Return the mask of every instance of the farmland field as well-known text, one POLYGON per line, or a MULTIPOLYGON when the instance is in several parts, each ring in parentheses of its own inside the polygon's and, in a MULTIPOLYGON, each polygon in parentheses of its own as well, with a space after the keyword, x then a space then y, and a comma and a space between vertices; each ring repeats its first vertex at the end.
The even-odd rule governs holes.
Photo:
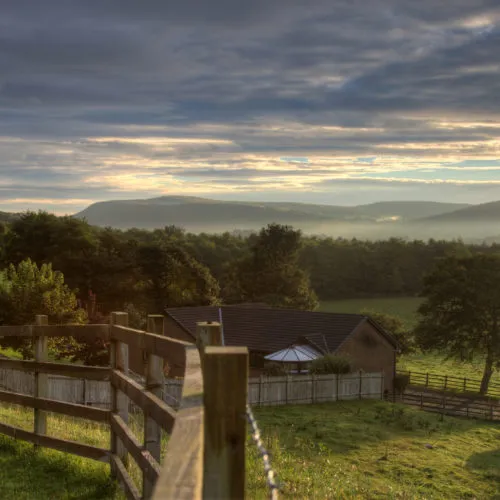
MULTIPOLYGON (((416 353, 402 356, 398 361, 397 366, 398 370, 409 370, 414 372, 431 373, 456 377, 466 377, 472 379, 481 379, 483 374, 484 364, 484 360, 479 358, 472 362, 463 362, 453 359, 448 359, 444 356, 436 353, 420 353, 416 353)), ((500 371, 496 370, 493 374, 491 379, 491 383, 500 384, 500 371)))
MULTIPOLYGON (((440 499, 469 498, 494 499, 500 496, 500 429, 492 423, 446 417, 441 421, 439 415, 423 413, 413 409, 378 401, 355 401, 329 404, 273 407, 255 409, 265 444, 272 455, 272 464, 281 484, 283 498, 309 499, 348 498, 372 499, 381 498, 419 498, 440 499)), ((31 445, 0 435, 0 498, 21 500, 54 499, 89 499, 116 500, 124 498, 120 490, 109 478, 109 466, 47 449, 34 452, 31 445)), ((49 415, 49 432, 62 437, 100 446, 109 446, 109 433, 99 424, 78 422, 74 419, 49 415)), ((267 494, 262 461, 249 441, 247 468, 248 474, 247 491, 249 499, 266 499, 267 494)), ((0 421, 25 428, 32 427, 32 412, 16 407, 1 405, 0 421)))
POLYGON ((408 327, 414 326, 416 319, 416 312, 418 307, 423 300, 418 297, 400 297, 390 298, 385 297, 381 298, 353 299, 344 300, 324 301, 320 303, 319 311, 342 313, 358 313, 364 309, 367 309, 400 317, 408 327))
MULTIPOLYGON (((273 466, 283 484, 283 497, 288 498, 350 498, 369 499, 404 498, 451 499, 466 498, 489 499, 500 498, 500 430, 497 424, 447 417, 442 422, 439 415, 420 412, 403 406, 374 401, 362 401, 295 407, 262 408, 256 413, 273 461, 273 466)), ((250 499, 266 499, 266 491, 262 474, 262 464, 251 449, 248 489, 250 499)))

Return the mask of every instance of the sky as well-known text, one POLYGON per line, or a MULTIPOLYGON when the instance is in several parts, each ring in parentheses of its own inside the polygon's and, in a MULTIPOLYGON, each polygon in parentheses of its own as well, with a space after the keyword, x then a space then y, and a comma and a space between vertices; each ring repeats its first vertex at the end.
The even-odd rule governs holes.
POLYGON ((309 0, 253 0, 245 3, 231 0, 29 0, 2 0, 0 23, 0 211, 44 210, 72 214, 97 201, 176 195, 204 196, 217 199, 283 201, 352 205, 388 200, 426 200, 478 203, 500 199, 500 5, 498 0, 309 0))

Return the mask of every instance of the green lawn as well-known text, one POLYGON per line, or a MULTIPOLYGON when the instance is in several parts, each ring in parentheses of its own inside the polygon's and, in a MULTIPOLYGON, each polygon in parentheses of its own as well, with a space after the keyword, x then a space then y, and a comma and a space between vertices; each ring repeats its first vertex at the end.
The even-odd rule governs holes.
MULTIPOLYGON (((450 359, 446 359, 443 355, 431 353, 421 354, 423 353, 416 353, 414 354, 401 356, 396 367, 401 370, 409 370, 414 372, 431 373, 456 377, 464 377, 481 380, 484 367, 484 361, 479 358, 473 362, 462 362, 458 360, 450 359)), ((500 371, 495 371, 491 379, 491 383, 500 384, 500 371)))
MULTIPOLYGON (((373 499, 401 498, 406 499, 489 499, 500 498, 500 430, 497 424, 447 417, 441 422, 440 416, 389 403, 362 401, 306 406, 263 408, 255 413, 272 456, 273 466, 283 484, 283 497, 298 499, 323 499, 346 498, 373 499)), ((249 499, 266 499, 262 465, 253 448, 250 453, 248 483, 249 499)))
MULTIPOLYGON (((282 485, 282 497, 299 499, 354 498, 366 499, 387 498, 476 498, 487 499, 500 498, 500 429, 492 423, 446 417, 442 422, 439 415, 422 413, 417 410, 378 401, 355 401, 320 405, 306 405, 255 409, 265 444, 272 454, 272 463, 282 485)), ((124 494, 109 478, 109 466, 47 449, 34 452, 32 445, 0 436, 0 498, 21 500, 56 499, 92 499, 121 500, 124 494)), ((109 431, 102 425, 49 414, 48 434, 105 447, 109 444, 109 431)), ((262 460, 249 439, 248 450, 248 499, 267 499, 262 460)), ((0 421, 29 429, 32 425, 32 412, 12 405, 1 405, 0 421)), ((136 468, 132 470, 133 479, 140 480, 136 468)), ((134 426, 134 431, 139 434, 139 426, 134 426)))
POLYGON ((408 327, 414 326, 416 319, 416 311, 422 300, 421 298, 415 297, 397 297, 395 298, 378 298, 356 299, 328 301, 321 302, 319 310, 327 312, 350 313, 358 313, 364 309, 368 309, 400 317, 408 327))

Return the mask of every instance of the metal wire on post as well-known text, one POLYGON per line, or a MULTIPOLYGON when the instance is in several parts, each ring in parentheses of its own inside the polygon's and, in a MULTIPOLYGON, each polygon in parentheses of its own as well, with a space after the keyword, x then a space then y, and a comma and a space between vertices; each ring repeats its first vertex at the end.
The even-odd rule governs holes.
POLYGON ((263 461, 267 484, 270 491, 270 500, 278 500, 278 496, 279 488, 275 478, 275 475, 271 467, 270 458, 269 454, 264 445, 261 438, 261 434, 257 422, 249 405, 246 406, 246 413, 247 419, 251 427, 251 436, 253 441, 256 446, 263 461))

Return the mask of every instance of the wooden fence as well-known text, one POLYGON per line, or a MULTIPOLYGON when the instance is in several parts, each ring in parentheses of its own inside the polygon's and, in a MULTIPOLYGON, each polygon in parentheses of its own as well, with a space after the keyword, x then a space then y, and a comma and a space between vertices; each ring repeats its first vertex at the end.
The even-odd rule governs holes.
MULTIPOLYGON (((482 380, 465 377, 459 377, 429 373, 402 370, 398 370, 397 375, 404 375, 408 377, 408 385, 413 386, 422 386, 434 390, 478 394, 482 380)), ((491 397, 500 398, 500 384, 496 383, 490 383, 487 395, 491 397)))
POLYGON ((403 393, 394 394, 388 398, 395 402, 400 402, 417 407, 425 411, 440 413, 444 415, 459 416, 488 420, 500 420, 500 402, 496 399, 478 399, 471 396, 457 393, 453 394, 444 392, 440 393, 429 391, 424 391, 410 390, 403 393))
MULTIPOLYGON (((383 373, 366 373, 362 372, 343 375, 322 375, 262 376, 249 379, 248 400, 249 404, 257 406, 291 404, 309 404, 332 401, 354 399, 383 398, 384 378, 383 373)), ((56 375, 47 375, 48 398, 56 400, 107 409, 111 408, 111 396, 110 385, 108 381, 79 379, 56 375)), ((0 368, 0 389, 33 396, 35 383, 33 374, 9 368, 0 368)), ((160 398, 176 410, 182 398, 183 379, 165 379, 160 398)), ((144 377, 136 377, 136 382, 144 384, 144 377)), ((8 361, 0 366, 9 365, 8 361)), ((131 405, 131 410, 136 406, 131 405)))
POLYGON ((33 395, 0 389, 0 401, 34 408, 34 430, 32 432, 0 422, 0 433, 46 447, 109 463, 112 475, 120 482, 129 499, 151 498, 156 499, 244 498, 246 424, 245 417, 248 382, 248 353, 247 348, 205 347, 212 342, 217 344, 215 332, 220 331, 220 325, 199 324, 200 347, 165 336, 163 316, 149 316, 147 332, 128 328, 128 314, 117 312, 111 315, 110 325, 48 325, 47 316, 36 316, 36 325, 0 327, 0 337, 17 336, 33 339, 35 359, 31 361, 0 359, 0 369, 9 369, 33 374, 33 395), (47 362, 47 338, 69 336, 91 339, 97 337, 110 343, 110 367, 97 367, 47 362), (54 412, 109 424, 111 437, 110 448, 100 448, 47 435, 47 412, 54 412), (48 376, 62 376, 109 383, 111 409, 106 409, 52 399, 49 391, 48 376), (160 398, 163 382, 163 359, 171 354, 185 356, 185 372, 180 403, 177 412, 160 398), (145 385, 128 376, 128 349, 143 351, 145 385), (144 441, 140 443, 128 426, 129 400, 140 408, 144 415, 144 441), (141 494, 128 472, 128 465, 130 456, 142 471, 143 487, 141 494), (162 467, 160 461, 161 428, 171 434, 162 467))

